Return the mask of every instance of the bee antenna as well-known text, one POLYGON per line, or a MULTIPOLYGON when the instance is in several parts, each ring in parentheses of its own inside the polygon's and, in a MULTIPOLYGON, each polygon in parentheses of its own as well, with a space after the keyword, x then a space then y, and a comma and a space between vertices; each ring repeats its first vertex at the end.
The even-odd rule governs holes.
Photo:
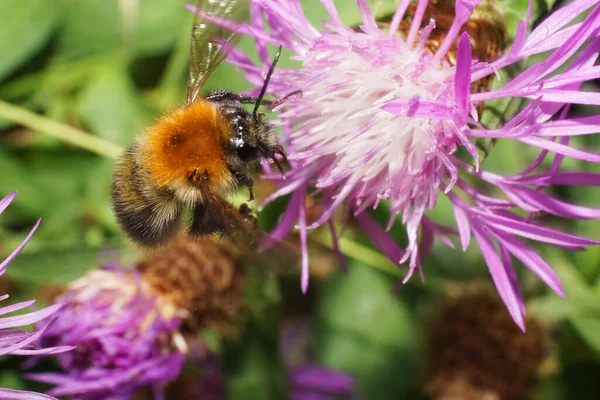
POLYGON ((258 109, 262 102, 263 98, 265 94, 271 77, 273 73, 280 56, 282 49, 282 45, 280 45, 271 65, 269 69, 259 96, 257 98, 253 112, 253 114, 256 118, 258 109))

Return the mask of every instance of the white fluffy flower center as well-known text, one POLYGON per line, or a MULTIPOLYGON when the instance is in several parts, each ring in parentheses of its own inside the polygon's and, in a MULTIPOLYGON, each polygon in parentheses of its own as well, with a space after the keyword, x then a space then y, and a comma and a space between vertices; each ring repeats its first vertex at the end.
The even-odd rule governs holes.
MULTIPOLYGON (((392 199, 392 212, 402 212, 413 206, 416 198, 426 203, 443 180, 443 151, 445 144, 443 121, 426 117, 400 116, 381 110, 382 105, 392 102, 405 102, 409 104, 428 102, 447 105, 453 101, 453 69, 434 59, 431 54, 421 48, 411 49, 398 37, 383 35, 376 37, 362 33, 349 36, 333 35, 323 37, 304 57, 305 71, 314 71, 314 75, 295 77, 303 93, 299 106, 302 110, 302 117, 292 137, 293 157, 308 167, 320 168, 316 185, 320 188, 335 187, 337 197, 352 197, 356 207, 376 206, 381 199, 392 199)), ((292 113, 283 116, 293 118, 292 113)))

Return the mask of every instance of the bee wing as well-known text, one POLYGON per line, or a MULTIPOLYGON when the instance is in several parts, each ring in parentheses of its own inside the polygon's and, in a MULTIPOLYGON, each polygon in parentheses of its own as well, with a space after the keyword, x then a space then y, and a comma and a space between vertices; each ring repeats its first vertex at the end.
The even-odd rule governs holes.
POLYGON ((232 250, 237 256, 258 266, 267 268, 278 273, 286 273, 300 265, 300 250, 290 243, 279 240, 258 228, 253 222, 254 216, 249 211, 244 213, 232 206, 227 200, 216 194, 212 194, 205 203, 202 220, 194 218, 190 232, 192 236, 197 235, 199 231, 194 231, 194 224, 199 223, 206 225, 218 226, 218 229, 209 229, 219 233, 222 240, 228 240, 231 244, 232 250))
POLYGON ((222 63, 230 49, 234 46, 239 39, 240 35, 208 21, 207 17, 223 19, 238 23, 247 20, 249 14, 247 5, 238 3, 246 3, 239 0, 199 0, 194 10, 195 14, 191 37, 187 100, 187 104, 193 103, 198 97, 200 91, 205 82, 219 64, 222 63))

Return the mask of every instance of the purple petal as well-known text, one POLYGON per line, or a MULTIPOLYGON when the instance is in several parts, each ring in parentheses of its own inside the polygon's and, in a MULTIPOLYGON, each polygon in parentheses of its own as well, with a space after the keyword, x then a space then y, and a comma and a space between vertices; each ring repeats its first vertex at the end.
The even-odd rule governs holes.
POLYGON ((346 259, 344 255, 341 251, 339 247, 339 242, 338 237, 335 226, 333 221, 329 220, 328 225, 332 242, 332 247, 341 266, 346 273, 348 271, 348 267, 346 259))
POLYGON ((464 32, 460 38, 456 55, 456 70, 454 86, 455 90, 455 96, 457 107, 463 123, 465 122, 469 111, 469 100, 471 79, 472 55, 470 41, 468 33, 464 32))
MULTIPOLYGON (((36 332, 29 334, 25 335, 21 341, 12 344, 6 347, 0 348, 0 355, 12 354, 16 351, 21 349, 37 341, 42 335, 50 324, 49 324, 44 327, 36 332)), ((31 350, 31 354, 52 354, 55 352, 62 352, 57 350, 56 348, 49 348, 47 349, 35 350, 31 350)), ((61 350, 65 351, 73 350, 73 346, 63 346, 61 350)))
POLYGON ((457 205, 453 203, 453 206, 455 217, 463 251, 467 251, 466 250, 470 244, 471 236, 470 222, 465 212, 462 208, 457 205))
POLYGON ((372 11, 366 0, 357 0, 357 4, 362 18, 363 23, 367 30, 372 31, 378 30, 372 11))
POLYGON ((528 46, 535 46, 542 42, 557 32, 579 16, 586 10, 599 2, 596 0, 582 0, 578 1, 572 2, 554 11, 547 16, 531 33, 528 40, 528 46))
POLYGON ((513 237, 497 232, 499 241, 529 269, 533 272, 553 290, 562 297, 566 297, 559 279, 548 263, 544 260, 536 253, 524 244, 513 237))
POLYGON ((301 246, 302 257, 301 270, 301 289, 303 293, 307 292, 309 281, 309 264, 308 253, 307 234, 306 215, 306 211, 305 202, 303 201, 298 205, 299 209, 299 230, 301 246))
POLYGON ((407 36, 406 42, 409 47, 412 47, 419 31, 421 27, 422 20, 428 4, 428 0, 418 0, 418 4, 415 12, 414 13, 408 35, 407 36))
POLYGON ((1 263, 0 264, 0 271, 3 271, 8 264, 14 260, 17 256, 23 249, 27 243, 31 238, 33 234, 37 229, 38 228, 41 221, 41 218, 38 220, 22 243, 1 263))
POLYGON ((301 389, 312 392, 336 395, 352 394, 354 389, 354 384, 352 379, 343 373, 322 367, 316 366, 303 366, 290 369, 290 385, 295 389, 301 389))
POLYGON ((542 186, 557 185, 580 186, 600 186, 600 173, 584 172, 557 172, 550 175, 544 174, 527 176, 519 179, 522 184, 542 186))
POLYGON ((455 42, 456 37, 460 31, 460 30, 470 17, 474 8, 479 2, 479 0, 457 0, 455 6, 455 17, 451 26, 445 36, 444 40, 436 52, 434 57, 439 60, 442 59, 449 49, 455 42))
POLYGON ((29 307, 35 303, 35 300, 29 300, 27 301, 18 303, 8 306, 0 308, 0 315, 2 315, 16 311, 25 308, 29 307))
POLYGON ((600 242, 580 237, 567 234, 548 228, 513 219, 507 218, 474 208, 470 211, 479 215, 482 223, 492 226, 497 229, 507 233, 521 236, 529 239, 562 247, 573 248, 580 248, 600 244, 600 242))
POLYGON ((509 279, 512 289, 516 295, 519 301, 520 310, 523 315, 527 314, 525 302, 520 288, 518 282, 516 271, 514 269, 510 253, 504 246, 500 245, 500 251, 502 256, 503 264, 505 268, 506 273, 509 279))
POLYGON ((29 325, 35 323, 44 319, 50 316, 62 308, 67 304, 65 303, 58 303, 38 311, 36 311, 26 314, 10 317, 5 317, 0 320, 0 329, 3 329, 16 327, 29 325))
POLYGON ((518 191, 513 194, 507 192, 507 194, 512 200, 516 200, 515 196, 518 196, 519 200, 523 203, 522 207, 525 207, 525 204, 536 209, 541 210, 565 218, 569 218, 587 220, 600 218, 600 209, 580 206, 575 205, 564 202, 549 196, 539 191, 533 190, 526 187, 521 187, 518 191))
POLYGON ((380 108, 383 110, 389 112, 395 115, 401 116, 423 118, 434 119, 449 120, 453 120, 453 109, 445 105, 432 102, 422 101, 416 98, 406 102, 393 102, 387 103, 380 108))
POLYGON ((0 201, 0 214, 5 210, 15 197, 17 193, 18 192, 12 192, 1 200, 0 201))
POLYGON ((300 207, 305 201, 306 191, 306 186, 301 185, 292 195, 288 204, 285 212, 281 220, 276 227, 270 234, 275 239, 283 240, 292 230, 296 221, 298 220, 300 207))
POLYGON ((518 140, 526 144, 551 151, 555 153, 564 155, 570 157, 596 163, 600 161, 600 155, 594 154, 579 150, 554 142, 540 138, 534 137, 525 137, 518 140))
POLYGON ((362 229, 385 256, 389 258, 393 263, 398 264, 399 260, 401 260, 404 252, 376 221, 372 219, 370 215, 366 212, 362 212, 356 216, 356 219, 362 229))
POLYGON ((591 134, 600 133, 600 116, 595 115, 593 116, 578 118, 573 118, 548 122, 542 125, 536 133, 539 136, 571 136, 591 134))
POLYGON ((402 0, 399 4, 395 12, 389 27, 388 33, 390 36, 395 35, 397 31, 407 9, 411 1, 412 0, 402 0))
POLYGON ((514 39, 510 50, 507 58, 516 58, 521 51, 524 45, 527 38, 527 26, 521 19, 518 23, 514 39))
POLYGON ((473 226, 472 229, 475 237, 478 243, 496 287, 512 318, 522 331, 525 331, 525 325, 521 309, 519 294, 515 292, 510 278, 506 272, 505 266, 498 255, 495 247, 490 238, 488 233, 473 226))
POLYGON ((22 391, 9 389, 0 388, 0 399, 5 400, 58 400, 51 396, 43 394, 26 391, 22 391))

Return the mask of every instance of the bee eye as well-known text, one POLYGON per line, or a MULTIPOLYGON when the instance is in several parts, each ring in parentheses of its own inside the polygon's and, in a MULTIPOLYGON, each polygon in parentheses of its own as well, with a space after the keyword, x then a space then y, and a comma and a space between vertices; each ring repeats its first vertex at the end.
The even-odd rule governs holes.
POLYGON ((245 162, 250 162, 255 160, 261 157, 262 153, 259 148, 255 147, 247 146, 242 146, 244 147, 239 147, 237 151, 237 154, 240 159, 245 162))

